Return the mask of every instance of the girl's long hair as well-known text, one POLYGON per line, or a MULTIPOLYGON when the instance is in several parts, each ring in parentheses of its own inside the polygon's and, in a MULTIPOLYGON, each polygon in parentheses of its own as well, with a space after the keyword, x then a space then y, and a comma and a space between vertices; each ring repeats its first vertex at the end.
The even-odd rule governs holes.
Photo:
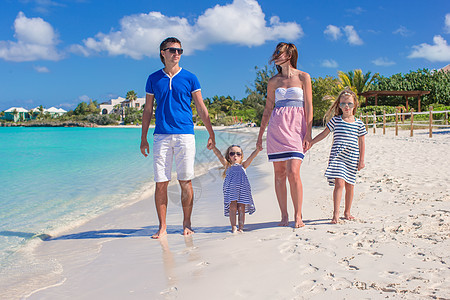
POLYGON ((341 91, 335 100, 326 113, 324 117, 324 122, 325 124, 329 122, 333 116, 343 115, 343 112, 339 106, 340 101, 341 97, 345 95, 349 95, 352 96, 354 103, 353 111, 353 115, 355 115, 359 106, 359 103, 356 95, 349 87, 345 87, 345 89, 341 91))
MULTIPOLYGON (((274 62, 276 59, 280 57, 283 53, 287 53, 288 57, 290 57, 290 63, 292 67, 297 68, 298 51, 295 45, 291 43, 280 42, 276 47, 276 48, 269 62, 270 63, 274 62)), ((276 65, 276 66, 278 73, 282 73, 282 69, 281 66, 276 65)))
POLYGON ((223 179, 224 178, 226 177, 226 173, 227 169, 231 166, 231 161, 229 153, 232 147, 238 147, 240 149, 241 153, 241 163, 244 157, 244 154, 242 148, 238 145, 232 145, 228 147, 225 153, 224 158, 225 158, 227 162, 226 166, 224 166, 224 171, 222 175, 223 179))

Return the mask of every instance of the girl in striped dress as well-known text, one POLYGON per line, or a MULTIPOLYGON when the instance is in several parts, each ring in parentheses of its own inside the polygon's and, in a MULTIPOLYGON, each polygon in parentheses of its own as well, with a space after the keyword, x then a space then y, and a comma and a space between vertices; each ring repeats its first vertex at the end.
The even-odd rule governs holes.
POLYGON ((354 115, 358 106, 358 101, 355 93, 346 87, 339 95, 324 117, 328 121, 324 130, 312 140, 311 146, 325 138, 330 132, 334 133, 333 142, 328 165, 325 175, 330 185, 334 187, 333 195, 334 207, 333 217, 331 223, 338 224, 340 203, 344 189, 345 187, 345 201, 344 218, 349 221, 354 219, 350 212, 353 199, 356 172, 364 168, 365 142, 364 137, 367 133, 364 123, 360 119, 356 119, 354 115))
POLYGON ((232 145, 227 148, 224 158, 221 153, 215 146, 212 149, 214 153, 225 168, 223 175, 224 179, 223 189, 224 197, 224 215, 229 216, 233 234, 237 231, 243 232, 245 219, 245 213, 251 214, 255 212, 255 208, 251 192, 251 188, 245 170, 260 151, 257 149, 250 155, 248 159, 243 162, 243 151, 239 145, 232 145), (238 215, 238 229, 236 226, 236 215, 238 215))

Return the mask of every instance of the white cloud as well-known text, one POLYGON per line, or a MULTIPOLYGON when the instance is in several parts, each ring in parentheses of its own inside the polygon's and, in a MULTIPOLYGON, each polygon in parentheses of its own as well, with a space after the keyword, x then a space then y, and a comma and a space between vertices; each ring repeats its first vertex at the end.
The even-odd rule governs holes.
POLYGON ((78 97, 78 100, 85 102, 88 102, 90 99, 90 97, 86 95, 82 95, 78 97))
POLYGON ((347 25, 343 29, 347 37, 349 44, 354 45, 362 45, 363 43, 362 39, 359 36, 353 26, 349 25, 347 25))
POLYGON ((337 40, 341 38, 342 34, 342 30, 344 32, 347 38, 348 43, 351 45, 362 45, 363 43, 362 39, 359 36, 353 26, 349 25, 346 26, 341 28, 337 26, 333 25, 328 25, 325 30, 324 33, 328 37, 333 40, 337 40))
POLYGON ((333 40, 335 40, 339 39, 342 35, 341 29, 339 27, 332 25, 328 25, 324 33, 326 35, 333 40))
POLYGON ((347 11, 353 14, 359 15, 366 11, 365 9, 364 11, 364 9, 360 7, 357 7, 353 9, 347 9, 347 11))
POLYGON ((379 58, 378 58, 372 61, 372 63, 376 65, 377 66, 388 66, 395 65, 395 62, 393 61, 388 60, 387 58, 381 57, 379 58))
POLYGON ((449 13, 445 15, 445 26, 444 28, 446 33, 450 33, 450 13, 449 13))
POLYGON ((62 103, 56 106, 62 108, 64 107, 68 109, 74 109, 72 108, 76 107, 77 104, 75 103, 62 103))
POLYGON ((0 41, 0 58, 9 61, 17 61, 15 62, 42 60, 49 60, 56 61, 62 59, 62 55, 57 51, 56 46, 59 42, 56 34, 52 26, 40 18, 27 18, 23 12, 19 12, 15 20, 14 25, 15 37, 17 41, 0 41))
POLYGON ((43 66, 34 66, 34 68, 37 72, 42 73, 49 73, 50 71, 47 67, 43 66))
POLYGON ((434 44, 430 45, 425 43, 419 45, 413 46, 414 50, 412 52, 408 57, 411 58, 424 58, 432 62, 450 62, 450 47, 445 39, 441 35, 436 35, 433 39, 434 44))
POLYGON ((400 35, 405 37, 410 36, 413 34, 412 31, 411 31, 404 26, 401 25, 399 28, 394 31, 393 30, 393 34, 400 34, 400 35))
POLYGON ((325 59, 327 60, 323 60, 321 64, 323 67, 332 68, 336 68, 338 67, 338 63, 335 60, 331 59, 325 59))
POLYGON ((198 17, 194 24, 190 24, 186 18, 165 16, 159 12, 151 12, 144 14, 125 16, 120 21, 120 29, 109 33, 99 33, 94 37, 90 37, 84 40, 82 45, 73 45, 70 51, 87 56, 95 53, 104 52, 110 55, 125 55, 139 60, 145 56, 159 56, 159 43, 168 36, 175 36, 181 40, 186 54, 190 54, 194 51, 203 49, 212 44, 223 43, 243 45, 251 47, 261 45, 270 40, 296 40, 304 35, 301 26, 294 22, 280 22, 279 18, 275 16, 271 18, 268 25, 260 6, 256 0, 234 0, 233 3, 221 6, 217 5, 208 9, 198 17))

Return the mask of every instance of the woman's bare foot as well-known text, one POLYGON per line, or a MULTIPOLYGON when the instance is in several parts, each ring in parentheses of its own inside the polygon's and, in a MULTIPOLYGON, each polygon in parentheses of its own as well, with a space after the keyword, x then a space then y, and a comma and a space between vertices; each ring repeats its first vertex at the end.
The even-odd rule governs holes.
POLYGON ((167 235, 167 232, 165 228, 163 229, 158 230, 158 232, 153 235, 152 234, 152 239, 158 239, 163 237, 167 235))
POLYGON ((238 233, 243 233, 245 231, 243 229, 239 228, 238 231, 238 233))
POLYGON ((236 226, 232 226, 231 232, 234 233, 238 232, 237 231, 237 227, 236 226))
POLYGON ((295 227, 293 228, 300 228, 305 226, 305 225, 302 220, 297 220, 295 223, 295 227))
POLYGON ((330 223, 333 224, 337 224, 339 221, 339 217, 333 217, 330 223))
POLYGON ((279 224, 278 225, 278 226, 282 226, 286 227, 289 226, 289 219, 287 215, 286 216, 282 216, 282 218, 279 224))
POLYGON ((355 220, 355 217, 350 214, 344 214, 344 219, 349 220, 355 220))

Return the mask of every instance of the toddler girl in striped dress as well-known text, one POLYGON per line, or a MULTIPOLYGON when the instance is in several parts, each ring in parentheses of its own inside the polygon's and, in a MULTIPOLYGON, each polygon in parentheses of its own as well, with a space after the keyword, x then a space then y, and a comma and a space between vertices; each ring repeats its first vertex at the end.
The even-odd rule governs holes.
POLYGON ((257 149, 250 155, 248 159, 243 162, 243 151, 239 145, 232 145, 227 148, 224 157, 216 147, 212 148, 214 153, 225 168, 223 189, 224 197, 224 212, 225 216, 229 216, 233 234, 237 231, 243 232, 245 219, 245 213, 251 214, 255 212, 255 208, 248 179, 245 170, 260 151, 257 149), (238 215, 238 230, 236 226, 236 215, 238 215))
POLYGON ((345 186, 345 201, 344 218, 349 221, 354 219, 350 212, 353 199, 356 172, 364 168, 365 142, 364 136, 367 132, 364 123, 359 119, 354 116, 358 106, 358 101, 355 93, 346 87, 339 95, 328 111, 325 116, 327 123, 325 129, 312 140, 311 146, 325 138, 330 132, 334 132, 333 142, 328 165, 325 175, 330 185, 334 186, 333 196, 334 206, 334 210, 331 223, 338 224, 340 203, 343 191, 345 186))

